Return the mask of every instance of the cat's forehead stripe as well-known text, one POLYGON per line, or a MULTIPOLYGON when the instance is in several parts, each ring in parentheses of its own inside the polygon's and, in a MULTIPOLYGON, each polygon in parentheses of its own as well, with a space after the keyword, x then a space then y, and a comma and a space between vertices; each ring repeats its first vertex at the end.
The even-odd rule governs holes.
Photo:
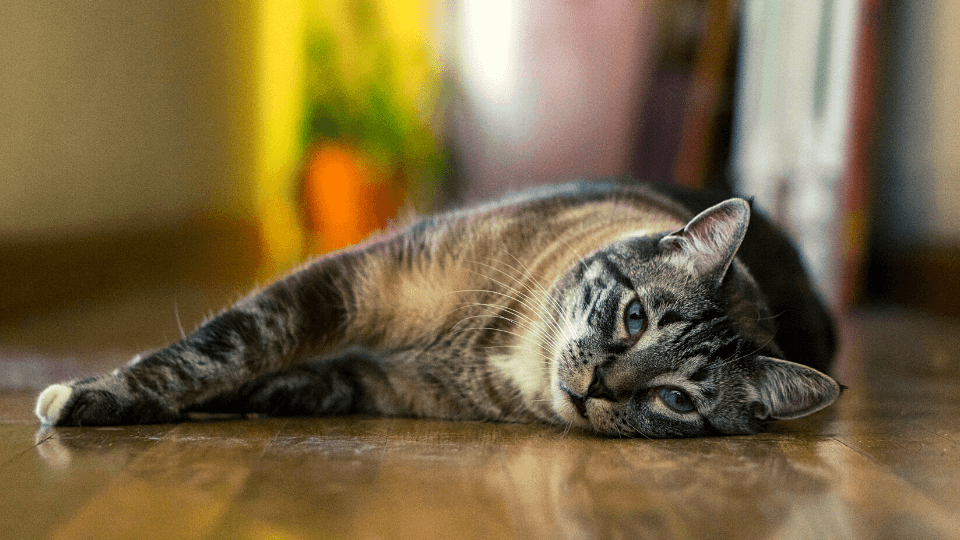
POLYGON ((716 320, 710 323, 692 324, 673 340, 681 346, 687 345, 691 348, 684 351, 684 357, 694 356, 721 357, 729 356, 730 348, 737 350, 740 348, 740 341, 728 324, 721 320, 716 320))
POLYGON ((682 315, 677 311, 671 309, 667 310, 660 315, 658 322, 658 326, 662 328, 675 323, 679 323, 683 321, 682 315))
POLYGON ((660 313, 668 306, 674 305, 677 300, 677 296, 673 293, 661 287, 657 287, 645 292, 644 296, 649 310, 654 313, 660 313))
POLYGON ((688 377, 690 381, 698 383, 705 381, 709 377, 710 373, 708 366, 704 364, 700 366, 690 375, 688 377))
POLYGON ((611 279, 615 282, 628 289, 633 290, 635 286, 632 280, 627 276, 623 272, 616 262, 610 259, 609 255, 603 254, 595 259, 594 264, 599 265, 603 272, 603 277, 608 280, 611 279))
POLYGON ((726 322, 726 316, 721 311, 719 314, 715 313, 703 316, 695 320, 689 321, 673 338, 672 343, 677 344, 682 344, 686 342, 698 342, 707 337, 713 335, 717 335, 722 332, 726 322))

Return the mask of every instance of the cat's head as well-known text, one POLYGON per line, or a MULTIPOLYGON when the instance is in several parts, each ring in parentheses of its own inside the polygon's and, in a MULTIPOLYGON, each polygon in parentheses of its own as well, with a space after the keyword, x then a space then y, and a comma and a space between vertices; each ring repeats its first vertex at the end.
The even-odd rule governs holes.
POLYGON ((610 435, 664 437, 754 433, 763 430, 770 420, 798 418, 829 406, 840 394, 840 385, 819 371, 778 358, 770 315, 752 278, 735 256, 748 227, 750 207, 743 199, 731 199, 702 212, 678 232, 628 237, 589 255, 572 268, 554 291, 560 311, 555 336, 551 396, 554 411, 566 421, 610 435))

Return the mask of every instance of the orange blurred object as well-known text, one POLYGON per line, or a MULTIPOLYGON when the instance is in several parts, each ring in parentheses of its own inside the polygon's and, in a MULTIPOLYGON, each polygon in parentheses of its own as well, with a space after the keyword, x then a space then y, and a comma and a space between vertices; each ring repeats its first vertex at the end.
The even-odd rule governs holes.
POLYGON ((303 187, 303 200, 308 224, 314 234, 315 246, 321 252, 337 250, 362 241, 375 231, 384 227, 397 212, 404 200, 404 191, 394 175, 378 166, 359 152, 344 143, 327 140, 314 145, 308 154, 303 187))

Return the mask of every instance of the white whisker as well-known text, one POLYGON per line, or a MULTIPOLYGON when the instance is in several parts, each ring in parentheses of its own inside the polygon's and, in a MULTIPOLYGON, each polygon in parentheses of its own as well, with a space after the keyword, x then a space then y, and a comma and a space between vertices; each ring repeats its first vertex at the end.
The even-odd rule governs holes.
MULTIPOLYGON (((539 289, 543 299, 551 303, 554 309, 549 312, 552 328, 569 340, 569 336, 566 335, 564 327, 560 325, 557 316, 563 312, 562 306, 550 293, 521 261, 511 254, 507 253, 524 268, 523 272, 512 266, 506 263, 503 264, 514 271, 525 275, 539 289)), ((542 299, 541 301, 541 307, 545 307, 542 299)))
POLYGON ((540 331, 538 327, 532 326, 537 323, 521 313, 506 307, 492 304, 474 303, 462 306, 453 311, 475 307, 487 310, 483 313, 469 316, 463 318, 451 328, 455 330, 463 321, 480 318, 494 318, 503 320, 523 329, 530 333, 539 336, 548 344, 556 347, 560 345, 553 337, 540 331), (518 321, 491 311, 490 310, 503 309, 515 315, 524 319, 524 321, 518 321))
MULTIPOLYGON (((521 298, 511 297, 516 301, 521 304, 525 305, 533 311, 538 312, 542 312, 547 311, 542 299, 536 300, 529 295, 497 280, 489 276, 474 272, 474 273, 492 281, 497 284, 519 295, 524 299, 537 303, 537 307, 524 302, 521 298)), ((517 283, 522 285, 516 277, 510 275, 499 269, 481 262, 475 261, 471 262, 491 269, 499 272, 512 279, 517 283)), ((552 313, 548 313, 549 318, 547 321, 549 325, 557 326, 552 316, 552 313)), ((532 292, 528 287, 524 285, 528 293, 532 292)), ((556 327, 555 330, 560 331, 561 329, 556 327)), ((538 285, 540 284, 534 280, 533 281, 538 285)))
POLYGON ((494 328, 482 327, 472 327, 460 330, 463 331, 477 330, 480 331, 491 331, 500 332, 512 335, 517 337, 522 340, 528 341, 533 345, 537 345, 539 344, 528 337, 517 333, 506 330, 494 328))
MULTIPOLYGON (((484 307, 488 309, 502 309, 523 318, 531 325, 537 326, 537 321, 525 314, 506 306, 479 302, 472 302, 474 303, 465 304, 456 308, 448 313, 448 315, 462 309, 470 307, 484 307)), ((522 305, 526 305, 519 299, 511 295, 498 291, 482 289, 475 289, 471 290, 467 290, 455 291, 459 293, 466 293, 470 292, 477 293, 484 293, 502 297, 516 301, 522 305)), ((541 335, 552 344, 556 345, 557 341, 547 333, 541 332, 528 326, 527 330, 541 335)), ((559 330, 559 328, 554 329, 559 330)))
POLYGON ((174 299, 174 314, 176 323, 180 333, 182 339, 186 339, 186 334, 182 326, 177 302, 174 299))

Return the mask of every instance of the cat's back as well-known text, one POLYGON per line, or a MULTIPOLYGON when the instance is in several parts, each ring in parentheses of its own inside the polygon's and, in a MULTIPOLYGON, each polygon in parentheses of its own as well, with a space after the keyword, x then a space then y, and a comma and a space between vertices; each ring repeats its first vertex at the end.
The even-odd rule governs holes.
POLYGON ((606 182, 576 181, 563 184, 537 187, 505 196, 500 199, 440 215, 419 224, 413 228, 433 227, 439 230, 451 229, 462 238, 480 239, 490 235, 501 245, 513 245, 512 240, 541 235, 548 239, 569 233, 575 234, 589 231, 604 236, 666 231, 683 225, 692 215, 685 207, 652 186, 644 184, 624 185, 606 182))
POLYGON ((566 183, 535 187, 505 195, 501 198, 475 205, 463 210, 454 211, 451 215, 468 216, 479 216, 506 212, 515 213, 520 216, 543 217, 547 215, 559 215, 565 212, 576 211, 598 211, 606 205, 613 203, 625 208, 631 208, 640 213, 649 213, 653 215, 669 215, 679 220, 689 219, 688 210, 665 191, 652 184, 623 184, 601 181, 578 180, 566 183))

